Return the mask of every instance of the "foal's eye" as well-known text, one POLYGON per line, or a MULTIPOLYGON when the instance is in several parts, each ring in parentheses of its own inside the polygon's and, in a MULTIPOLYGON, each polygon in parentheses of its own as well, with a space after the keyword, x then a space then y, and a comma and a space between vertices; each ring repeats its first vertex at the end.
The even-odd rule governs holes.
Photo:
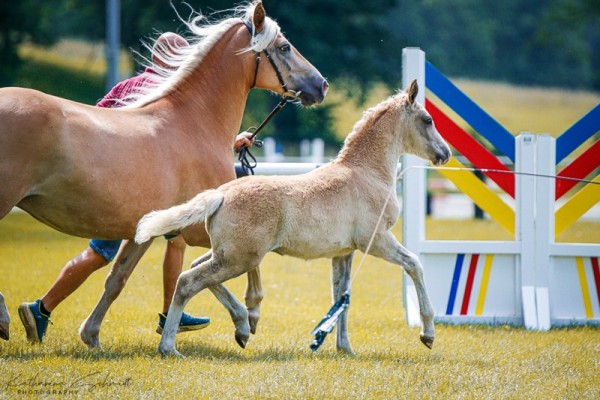
POLYGON ((290 44, 286 43, 279 47, 279 50, 282 52, 288 52, 292 49, 291 48, 290 44))
POLYGON ((425 116, 427 117, 423 117, 423 122, 428 125, 431 125, 433 122, 432 118, 429 116, 425 116))

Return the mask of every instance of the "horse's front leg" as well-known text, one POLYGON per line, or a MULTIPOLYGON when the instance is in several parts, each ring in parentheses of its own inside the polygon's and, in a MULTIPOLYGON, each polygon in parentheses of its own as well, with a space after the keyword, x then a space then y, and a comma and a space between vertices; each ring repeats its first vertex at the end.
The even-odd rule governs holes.
POLYGON ((244 297, 248 313, 248 317, 251 333, 255 335, 260 315, 260 305, 264 297, 262 286, 260 271, 259 267, 257 267, 247 273, 247 284, 244 297))
POLYGON ((418 298, 422 328, 420 336, 421 342, 431 349, 434 341, 434 311, 426 290, 423 268, 417 256, 402 246, 389 230, 377 237, 372 246, 370 253, 372 255, 402 266, 413 281, 414 283, 418 298))
POLYGON ((5 340, 9 340, 10 315, 7 308, 5 303, 4 296, 0 292, 0 338, 5 340))
POLYGON ((112 303, 120 294, 133 270, 152 242, 151 240, 142 244, 137 244, 133 241, 128 241, 122 246, 110 271, 106 279, 105 284, 104 291, 101 298, 92 312, 82 324, 79 330, 79 334, 83 342, 90 348, 101 348, 99 337, 100 326, 108 310, 112 303))
MULTIPOLYGON (((341 298, 345 291, 350 290, 350 281, 351 269, 354 252, 342 257, 332 258, 332 291, 333 303, 334 303, 341 298)), ((350 344, 348 333, 348 308, 341 315, 337 323, 336 340, 336 346, 337 350, 351 354, 355 354, 350 344)))

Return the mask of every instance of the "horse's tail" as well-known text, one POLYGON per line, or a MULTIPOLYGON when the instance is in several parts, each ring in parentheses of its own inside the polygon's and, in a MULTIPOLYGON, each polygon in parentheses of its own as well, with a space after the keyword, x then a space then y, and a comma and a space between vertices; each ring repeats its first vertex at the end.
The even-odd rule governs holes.
POLYGON ((222 193, 216 190, 207 190, 197 195, 186 203, 163 210, 150 212, 141 218, 138 224, 135 240, 136 243, 143 243, 154 237, 172 232, 176 232, 186 227, 200 222, 204 222, 206 217, 211 215, 218 210, 222 203, 224 198, 222 193))

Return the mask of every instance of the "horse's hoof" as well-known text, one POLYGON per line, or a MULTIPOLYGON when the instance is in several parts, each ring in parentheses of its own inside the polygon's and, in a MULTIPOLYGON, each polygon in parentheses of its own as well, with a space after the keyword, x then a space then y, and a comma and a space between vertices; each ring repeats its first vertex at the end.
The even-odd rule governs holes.
POLYGON ((338 347, 337 350, 340 354, 341 353, 351 356, 356 356, 356 354, 351 347, 338 347))
POLYGON ((257 326, 259 319, 259 317, 251 314, 249 314, 248 321, 249 321, 250 329, 251 334, 256 334, 257 326))
POLYGON ((243 336, 236 333, 235 338, 235 339, 237 343, 241 348, 245 349, 246 345, 248 341, 248 337, 247 336, 243 336))
POLYGON ((99 338, 98 334, 88 334, 86 333, 84 327, 80 328, 79 333, 81 339, 86 346, 90 349, 94 349, 101 350, 102 348, 99 338))
POLYGON ((159 346, 159 352, 162 356, 166 357, 170 357, 183 358, 185 357, 174 348, 164 348, 159 346))
POLYGON ((430 349, 432 349, 433 344, 434 340, 434 337, 424 336, 426 335, 421 335, 420 338, 421 342, 427 347, 430 349))
POLYGON ((7 341, 9 340, 9 323, 7 322, 0 322, 0 338, 7 341))

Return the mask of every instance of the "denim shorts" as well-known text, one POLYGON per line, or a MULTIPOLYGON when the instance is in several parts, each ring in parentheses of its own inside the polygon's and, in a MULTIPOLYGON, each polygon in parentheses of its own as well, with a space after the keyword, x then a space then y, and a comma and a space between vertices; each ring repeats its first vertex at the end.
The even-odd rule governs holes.
MULTIPOLYGON (((122 240, 108 240, 92 239, 89 243, 89 247, 104 258, 109 262, 111 262, 117 254, 121 244, 122 240)), ((171 234, 169 235, 164 235, 165 239, 168 240, 172 239, 178 236, 177 234, 171 234)))
POLYGON ((109 262, 113 260, 117 253, 119 249, 121 244, 121 240, 106 240, 92 239, 89 243, 89 247, 104 258, 109 262))

